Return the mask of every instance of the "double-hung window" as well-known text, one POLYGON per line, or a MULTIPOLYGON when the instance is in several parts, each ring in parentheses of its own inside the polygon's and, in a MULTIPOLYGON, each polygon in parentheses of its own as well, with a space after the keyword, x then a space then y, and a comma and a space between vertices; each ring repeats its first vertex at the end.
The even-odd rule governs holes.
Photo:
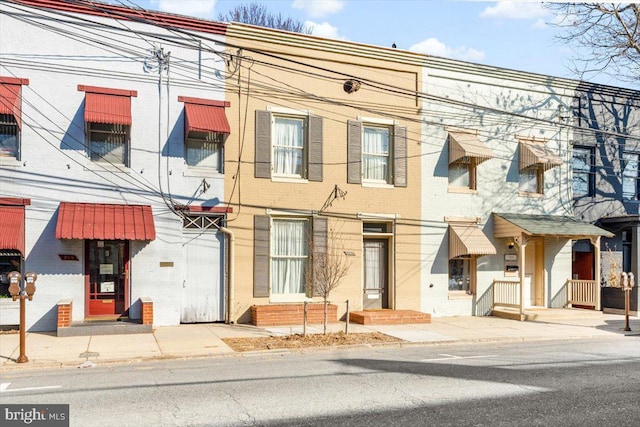
POLYGON ((272 222, 271 239, 271 295, 305 295, 305 275, 309 254, 309 220, 305 218, 274 218, 272 222))
POLYGON ((132 124, 131 105, 131 97, 136 97, 138 92, 129 90, 104 88, 91 86, 78 85, 78 90, 85 92, 84 116, 86 133, 86 138, 88 154, 91 161, 119 166, 130 166, 129 156, 130 150, 130 129, 132 124))
POLYGON ((640 200, 640 183, 639 166, 640 154, 636 153, 623 153, 622 165, 623 169, 622 174, 622 190, 623 200, 628 201, 640 200))
POLYGON ((272 164, 273 176, 300 178, 307 178, 306 152, 308 145, 306 139, 307 117, 300 117, 274 116, 272 136, 273 145, 272 164))
POLYGON ((275 302, 300 301, 316 293, 311 284, 311 276, 318 267, 310 264, 322 260, 322 254, 326 254, 327 249, 328 223, 327 218, 315 216, 300 216, 285 213, 276 216, 266 215, 258 215, 254 217, 254 276, 253 280, 254 288, 254 297, 269 297, 275 302))
POLYGON ((375 126, 363 124, 362 151, 362 180, 378 183, 391 183, 391 158, 390 143, 392 136, 392 129, 387 126, 375 126))
POLYGON ((0 159, 9 159, 20 160, 20 146, 22 106, 22 85, 29 85, 28 79, 24 79, 11 77, 0 77, 0 159))
POLYGON ((265 111, 256 110, 255 137, 255 178, 271 178, 275 180, 283 180, 303 182, 310 181, 323 181, 323 122, 321 117, 314 116, 311 112, 272 107, 265 111))
POLYGON ((392 121, 381 119, 364 119, 358 120, 352 120, 348 122, 347 166, 347 179, 349 183, 354 183, 402 187, 407 187, 407 143, 406 138, 407 128, 396 125, 392 121))
POLYGON ((592 197, 595 195, 595 173, 594 148, 588 147, 580 147, 576 146, 573 150, 572 165, 572 169, 573 177, 572 182, 573 198, 592 197))

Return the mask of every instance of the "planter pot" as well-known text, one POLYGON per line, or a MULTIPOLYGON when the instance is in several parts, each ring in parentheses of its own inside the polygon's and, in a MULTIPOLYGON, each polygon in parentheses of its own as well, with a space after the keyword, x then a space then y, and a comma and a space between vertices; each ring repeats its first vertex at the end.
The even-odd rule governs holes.
POLYGON ((0 298, 0 325, 19 325, 20 317, 20 312, 19 307, 20 301, 18 300, 14 301, 10 298, 0 298))

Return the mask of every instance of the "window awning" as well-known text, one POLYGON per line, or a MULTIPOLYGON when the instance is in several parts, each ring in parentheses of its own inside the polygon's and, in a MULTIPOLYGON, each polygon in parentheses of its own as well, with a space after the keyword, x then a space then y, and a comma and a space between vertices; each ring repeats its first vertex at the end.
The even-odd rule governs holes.
POLYGON ((92 203, 76 203, 62 202, 59 209, 56 230, 56 239, 93 239, 116 240, 155 240, 156 234, 151 206, 145 205, 100 204, 92 203))
POLYGON ((520 171, 532 166, 536 165, 543 168, 545 171, 560 165, 563 163, 561 158, 554 152, 545 146, 543 142, 531 140, 525 140, 521 139, 520 144, 519 167, 520 171))
POLYGON ((459 132, 449 131, 449 164, 466 157, 475 159, 477 165, 494 157, 493 152, 480 141, 475 133, 465 132, 459 132))
POLYGON ((489 239, 478 227, 476 223, 449 223, 449 260, 461 256, 473 256, 492 255, 496 254, 496 249, 489 239))
POLYGON ((224 106, 216 105, 211 105, 216 101, 211 101, 210 104, 185 102, 184 106, 185 110, 185 135, 192 131, 200 132, 223 133, 230 134, 230 126, 226 116, 224 106))
POLYGON ((21 85, 0 83, 0 114, 7 114, 13 116, 19 128, 21 128, 21 99, 20 95, 21 85))
POLYGON ((505 237, 513 237, 514 235, 522 233, 533 236, 548 236, 563 237, 573 239, 583 239, 600 236, 607 237, 613 237, 613 234, 599 227, 572 217, 565 216, 545 215, 535 215, 504 213, 494 213, 494 237, 498 238, 505 237))
POLYGON ((96 123, 112 124, 131 125, 132 121, 131 116, 131 104, 130 97, 97 93, 86 93, 85 98, 85 122, 96 123))
POLYGON ((0 206, 0 250, 12 250, 19 251, 23 256, 25 253, 25 223, 24 206, 0 206))

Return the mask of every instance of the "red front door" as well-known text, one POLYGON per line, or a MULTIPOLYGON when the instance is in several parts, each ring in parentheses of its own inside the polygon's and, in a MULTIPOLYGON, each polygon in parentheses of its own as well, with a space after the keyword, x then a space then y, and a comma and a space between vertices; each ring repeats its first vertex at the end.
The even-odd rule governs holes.
POLYGON ((123 315, 129 306, 129 286, 128 282, 129 250, 127 241, 91 240, 87 240, 86 245, 86 295, 87 302, 86 307, 87 316, 107 316, 111 317, 123 315))

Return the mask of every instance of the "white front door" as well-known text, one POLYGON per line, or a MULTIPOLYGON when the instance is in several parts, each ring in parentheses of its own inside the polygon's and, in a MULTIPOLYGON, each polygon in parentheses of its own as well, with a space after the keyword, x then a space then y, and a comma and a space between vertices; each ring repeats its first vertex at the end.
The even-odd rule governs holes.
POLYGON ((224 264, 223 235, 215 230, 210 229, 197 232, 185 232, 183 236, 184 276, 182 291, 181 318, 181 323, 216 322, 225 320, 224 264))
POLYGON ((524 306, 527 307, 531 307, 535 305, 536 301, 536 281, 535 277, 536 267, 536 245, 532 242, 525 247, 525 278, 523 286, 524 306))

